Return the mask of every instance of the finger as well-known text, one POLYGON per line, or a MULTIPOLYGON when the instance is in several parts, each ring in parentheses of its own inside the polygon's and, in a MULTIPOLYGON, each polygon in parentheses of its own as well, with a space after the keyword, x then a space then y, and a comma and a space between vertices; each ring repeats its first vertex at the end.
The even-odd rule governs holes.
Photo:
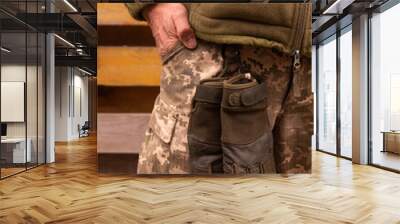
POLYGON ((194 33, 190 26, 187 16, 178 16, 174 18, 174 22, 177 36, 178 36, 178 39, 182 42, 184 46, 191 49, 196 47, 197 43, 194 33))
POLYGON ((174 27, 171 20, 171 23, 170 28, 164 28, 166 27, 162 26, 166 24, 155 23, 151 23, 150 25, 155 42, 161 56, 165 55, 170 49, 172 49, 179 40, 177 38, 174 30, 174 35, 171 35, 172 32, 166 30, 176 29, 174 27))
MULTIPOLYGON (((158 41, 159 43, 159 48, 161 55, 164 55, 171 51, 177 44, 179 41, 179 40, 176 35, 175 32, 172 33, 170 28, 163 27, 161 34, 158 41)), ((176 28, 172 27, 173 30, 176 28)))

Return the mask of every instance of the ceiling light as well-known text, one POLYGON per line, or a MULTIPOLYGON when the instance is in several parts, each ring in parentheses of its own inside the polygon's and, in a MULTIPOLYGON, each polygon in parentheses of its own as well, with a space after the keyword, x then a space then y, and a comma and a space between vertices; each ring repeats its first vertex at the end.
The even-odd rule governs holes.
POLYGON ((74 12, 78 12, 78 10, 67 0, 63 0, 65 4, 67 4, 74 12))
POLYGON ((90 76, 94 75, 93 74, 85 70, 78 67, 78 70, 90 76))
POLYGON ((65 39, 60 36, 56 34, 53 35, 63 42, 69 46, 73 48, 75 48, 75 45, 65 39))
POLYGON ((3 51, 7 53, 10 53, 12 51, 4 47, 1 47, 1 49, 0 47, 1 51, 3 51))
POLYGON ((327 9, 326 8, 322 14, 325 15, 334 14, 342 14, 344 9, 346 8, 354 2, 356 0, 335 0, 327 9))
POLYGON ((77 47, 76 51, 78 55, 86 55, 83 50, 84 49, 78 48, 77 47))

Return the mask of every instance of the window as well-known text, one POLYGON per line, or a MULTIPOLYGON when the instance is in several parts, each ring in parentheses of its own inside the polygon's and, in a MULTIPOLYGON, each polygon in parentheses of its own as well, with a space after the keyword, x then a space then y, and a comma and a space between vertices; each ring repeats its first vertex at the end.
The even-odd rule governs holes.
MULTIPOLYGON (((0 23, 0 45, 1 49, 0 66, 1 71, 0 76, 1 103, 0 107, 1 117, 0 121, 2 128, 2 137, 0 147, 0 178, 4 178, 37 166, 46 162, 45 161, 45 60, 46 56, 45 51, 45 34, 11 16, 16 13, 5 14, 2 10, 0 17, 6 22, 0 23)), ((0 1, 0 7, 10 10, 15 10, 22 16, 26 13, 38 13, 42 12, 41 6, 44 5, 44 1, 21 2, 10 1, 6 2, 0 1)))
POLYGON ((352 37, 351 26, 349 26, 343 30, 340 39, 340 154, 345 157, 352 158, 352 37))
POLYGON ((318 149, 324 151, 332 153, 336 153, 336 108, 336 36, 333 36, 318 46, 318 57, 317 61, 318 65, 318 102, 317 106, 318 112, 318 149))
POLYGON ((400 102, 400 68, 399 59, 400 46, 399 42, 400 38, 400 29, 397 22, 400 21, 400 5, 397 5, 381 13, 373 15, 371 19, 371 72, 371 97, 370 99, 371 109, 370 113, 371 127, 370 131, 372 144, 371 153, 371 161, 373 164, 397 170, 400 170, 400 102))

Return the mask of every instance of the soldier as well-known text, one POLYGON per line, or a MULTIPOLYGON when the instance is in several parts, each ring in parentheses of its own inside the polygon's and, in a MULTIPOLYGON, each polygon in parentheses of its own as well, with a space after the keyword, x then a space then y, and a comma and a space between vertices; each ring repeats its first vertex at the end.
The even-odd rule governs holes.
POLYGON ((138 174, 236 173, 302 173, 311 171, 311 138, 313 126, 313 102, 311 88, 311 5, 307 3, 267 4, 246 4, 198 3, 184 4, 178 3, 140 4, 127 4, 131 13, 136 19, 148 21, 163 62, 159 95, 155 103, 139 159, 138 174))

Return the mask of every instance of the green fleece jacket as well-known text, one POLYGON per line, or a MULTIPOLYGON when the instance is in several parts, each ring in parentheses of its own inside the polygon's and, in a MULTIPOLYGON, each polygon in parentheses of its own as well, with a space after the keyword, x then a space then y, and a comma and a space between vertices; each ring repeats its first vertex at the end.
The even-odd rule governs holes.
MULTIPOLYGON (((191 3, 186 5, 189 13, 189 21, 196 34, 196 37, 210 42, 222 44, 237 44, 258 46, 271 48, 275 48, 285 53, 291 54, 296 50, 300 50, 303 56, 311 57, 311 15, 312 7, 310 3, 191 3)), ((142 10, 150 4, 136 3, 128 3, 127 6, 134 19, 143 20, 142 10)))

